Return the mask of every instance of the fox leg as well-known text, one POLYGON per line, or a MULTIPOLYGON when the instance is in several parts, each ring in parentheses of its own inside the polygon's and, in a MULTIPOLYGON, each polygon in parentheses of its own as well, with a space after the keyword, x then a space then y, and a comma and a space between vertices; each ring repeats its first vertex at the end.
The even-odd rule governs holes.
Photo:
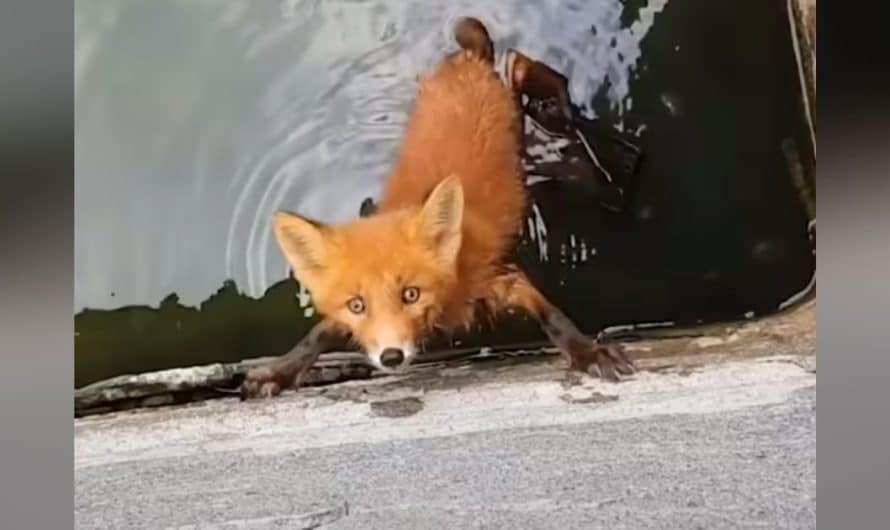
POLYGON ((331 320, 325 319, 317 324, 287 353, 265 364, 249 370, 240 388, 241 399, 276 396, 284 389, 292 386, 299 387, 302 379, 320 355, 326 352, 347 347, 349 342, 350 334, 331 320))
POLYGON ((618 381, 621 375, 629 375, 636 371, 634 364, 626 355, 620 346, 602 344, 582 333, 570 319, 558 308, 551 303, 529 280, 522 271, 513 270, 496 278, 490 285, 491 293, 488 301, 490 306, 502 310, 510 308, 520 309, 527 312, 536 320, 553 344, 569 359, 570 368, 612 381, 618 381))

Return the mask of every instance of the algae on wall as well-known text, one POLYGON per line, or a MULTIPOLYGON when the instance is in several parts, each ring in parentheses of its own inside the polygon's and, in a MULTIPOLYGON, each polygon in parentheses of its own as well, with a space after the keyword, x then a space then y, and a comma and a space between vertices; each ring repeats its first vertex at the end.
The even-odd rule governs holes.
POLYGON ((228 281, 213 295, 196 307, 183 306, 175 294, 166 297, 157 307, 143 306, 130 306, 112 310, 84 310, 75 316, 75 388, 116 375, 145 372, 180 366, 240 361, 245 358, 282 354, 289 350, 316 320, 306 318, 297 298, 297 282, 287 279, 271 286, 261 298, 254 299, 239 292, 234 282, 228 281))

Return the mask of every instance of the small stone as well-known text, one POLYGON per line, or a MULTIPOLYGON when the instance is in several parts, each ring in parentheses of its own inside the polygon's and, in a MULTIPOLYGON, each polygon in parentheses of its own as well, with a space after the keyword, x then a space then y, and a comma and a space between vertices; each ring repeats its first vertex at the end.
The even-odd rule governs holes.
POLYGON ((563 394, 559 397, 564 401, 574 404, 606 403, 619 400, 617 395, 606 395, 599 392, 593 392, 587 396, 580 397, 576 397, 569 394, 563 394))
POLYGON ((375 401, 370 403, 370 410, 373 416, 394 418, 411 416, 423 409, 424 403, 420 398, 413 397, 381 401, 375 401))
POLYGON ((581 385, 582 381, 580 374, 570 373, 566 374, 565 378, 560 381, 560 385, 564 390, 568 390, 569 388, 581 385))

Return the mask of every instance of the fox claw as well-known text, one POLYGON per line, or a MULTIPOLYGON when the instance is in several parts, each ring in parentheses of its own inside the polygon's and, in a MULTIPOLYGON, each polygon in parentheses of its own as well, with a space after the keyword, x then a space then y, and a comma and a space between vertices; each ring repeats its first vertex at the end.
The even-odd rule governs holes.
POLYGON ((636 366, 619 345, 605 345, 594 341, 588 344, 574 346, 569 353, 570 359, 570 368, 607 381, 616 382, 620 381, 622 376, 631 375, 637 371, 636 366))
POLYGON ((239 389, 240 399, 243 401, 255 398, 268 398, 276 396, 280 394, 282 390, 281 380, 287 375, 276 372, 271 368, 266 366, 260 366, 249 371, 239 389))

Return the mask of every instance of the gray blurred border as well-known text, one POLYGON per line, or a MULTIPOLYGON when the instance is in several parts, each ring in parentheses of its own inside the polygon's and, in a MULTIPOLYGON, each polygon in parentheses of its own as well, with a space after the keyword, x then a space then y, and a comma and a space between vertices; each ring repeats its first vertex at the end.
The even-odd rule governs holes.
POLYGON ((19 530, 72 528, 73 524, 73 434, 71 397, 73 376, 73 2, 21 1, 0 3, 0 155, 3 187, 0 209, 0 347, 4 364, 0 386, 0 527, 19 530))
MULTIPOLYGON (((31 529, 67 528, 73 526, 72 463, 72 156, 73 113, 72 82, 73 2, 20 2, 0 4, 0 102, 0 158, 3 162, 2 247, 0 258, 0 336, 6 366, 0 392, 0 511, 4 528, 31 529)), ((856 9, 845 14, 856 19, 844 27, 843 14, 822 3, 822 20, 833 21, 821 31, 823 53, 820 103, 822 158, 818 176, 818 206, 822 217, 819 254, 820 282, 818 326, 821 373, 819 388, 819 521, 823 528, 877 529, 890 527, 890 506, 885 497, 890 488, 890 421, 890 321, 890 225, 885 206, 890 194, 890 129, 890 89, 875 78, 882 75, 873 62, 887 56, 874 42, 885 34, 882 17, 863 17, 856 9), (834 42, 837 49, 825 48, 824 41, 834 42), (841 58, 841 42, 847 52, 841 58)))
POLYGON ((886 57, 886 18, 820 1, 819 19, 824 22, 818 29, 821 66, 819 82, 820 163, 817 176, 818 211, 821 217, 817 266, 820 281, 817 317, 817 346, 819 370, 817 421, 818 441, 818 492, 817 511, 819 526, 826 529, 890 529, 890 420, 890 252, 890 219, 886 202, 890 197, 890 86, 887 80, 886 60, 878 67, 874 60, 886 57))

